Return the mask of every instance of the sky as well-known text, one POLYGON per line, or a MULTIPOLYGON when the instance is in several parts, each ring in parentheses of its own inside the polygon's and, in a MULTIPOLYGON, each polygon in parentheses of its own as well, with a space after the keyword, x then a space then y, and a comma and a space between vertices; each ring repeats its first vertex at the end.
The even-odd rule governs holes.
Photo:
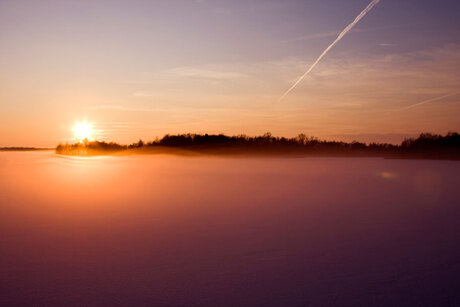
POLYGON ((276 136, 295 136, 300 133, 325 139, 369 141, 398 143, 421 132, 444 133, 460 130, 460 0, 381 0, 338 44, 334 46, 305 79, 283 99, 279 99, 333 41, 342 30, 369 4, 370 0, 170 0, 50 1, 0 0, 0 146, 27 146, 50 147, 74 140, 72 129, 79 120, 93 124, 96 139, 129 143, 142 139, 150 141, 167 133, 216 133, 258 135, 269 131, 276 136))

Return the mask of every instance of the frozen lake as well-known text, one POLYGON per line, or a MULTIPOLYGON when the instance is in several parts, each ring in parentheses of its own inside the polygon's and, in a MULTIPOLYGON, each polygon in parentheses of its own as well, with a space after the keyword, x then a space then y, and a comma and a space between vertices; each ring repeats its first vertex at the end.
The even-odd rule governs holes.
POLYGON ((51 152, 0 152, 0 306, 366 306, 460 306, 460 161, 389 160, 374 158, 254 158, 186 157, 168 155, 82 158, 58 156, 51 152))

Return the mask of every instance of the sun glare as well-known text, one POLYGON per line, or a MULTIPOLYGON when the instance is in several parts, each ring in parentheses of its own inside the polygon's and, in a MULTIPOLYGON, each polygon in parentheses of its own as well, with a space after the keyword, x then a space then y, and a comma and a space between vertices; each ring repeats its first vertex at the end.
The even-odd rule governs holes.
POLYGON ((79 141, 82 141, 86 139, 90 140, 93 136, 93 128, 91 124, 85 121, 84 122, 80 122, 76 123, 73 129, 75 139, 79 141))

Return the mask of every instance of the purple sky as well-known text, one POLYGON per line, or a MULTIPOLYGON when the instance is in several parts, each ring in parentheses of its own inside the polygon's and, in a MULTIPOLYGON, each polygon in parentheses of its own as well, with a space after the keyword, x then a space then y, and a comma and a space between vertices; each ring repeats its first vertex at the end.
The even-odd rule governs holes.
POLYGON ((95 126, 97 138, 128 142, 141 138, 152 139, 165 133, 192 132, 259 134, 269 130, 276 135, 292 136, 301 133, 327 138, 353 139, 398 142, 404 137, 426 131, 444 133, 450 130, 460 130, 460 95, 455 95, 460 89, 460 1, 383 0, 357 24, 355 28, 328 53, 311 74, 280 104, 277 100, 339 34, 368 4, 370 0, 252 1, 211 1, 10 1, 0 0, 0 146, 26 145, 49 146, 72 139, 71 129, 76 121, 86 120, 95 126))

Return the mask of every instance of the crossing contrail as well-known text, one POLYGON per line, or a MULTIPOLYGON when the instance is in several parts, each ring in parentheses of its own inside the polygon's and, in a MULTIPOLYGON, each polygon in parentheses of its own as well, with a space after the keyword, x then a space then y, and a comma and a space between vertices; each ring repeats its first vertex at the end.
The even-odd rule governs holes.
POLYGON ((338 36, 333 42, 333 43, 329 45, 317 59, 310 67, 292 86, 280 97, 278 101, 280 101, 287 95, 306 77, 315 67, 329 51, 364 17, 376 4, 380 2, 380 0, 372 0, 369 4, 354 20, 354 21, 347 26, 338 36))
POLYGON ((455 92, 453 93, 452 93, 437 97, 422 101, 423 102, 416 103, 403 108, 403 110, 411 109, 411 108, 415 107, 429 103, 441 100, 445 98, 451 97, 460 94, 460 92, 455 92))

